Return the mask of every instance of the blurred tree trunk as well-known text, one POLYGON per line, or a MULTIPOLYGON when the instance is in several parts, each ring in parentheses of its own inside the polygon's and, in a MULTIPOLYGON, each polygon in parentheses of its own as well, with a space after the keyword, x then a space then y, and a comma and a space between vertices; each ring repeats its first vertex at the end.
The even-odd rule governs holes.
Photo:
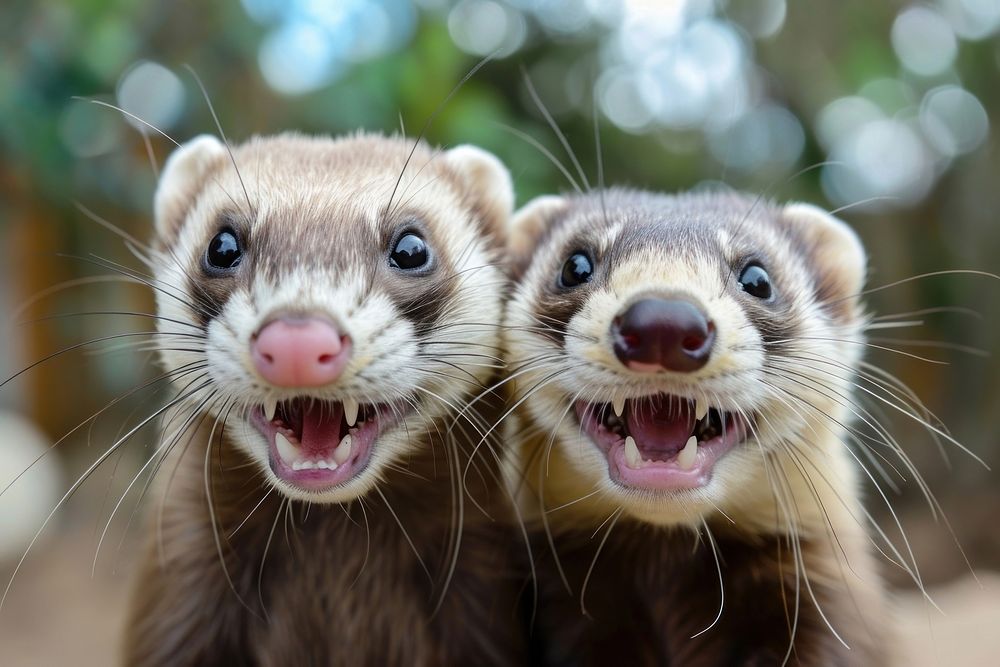
MULTIPOLYGON (((65 264, 60 262, 55 253, 66 244, 59 236, 57 222, 61 213, 49 209, 42 200, 5 172, 0 176, 5 191, 14 191, 7 202, 19 202, 5 222, 5 268, 10 302, 14 309, 29 304, 7 322, 7 334, 14 338, 11 374, 20 371, 32 363, 56 352, 60 343, 56 325, 50 321, 36 321, 51 314, 51 301, 42 299, 32 303, 27 303, 42 291, 66 279, 65 264)), ((66 403, 72 393, 69 388, 78 386, 78 381, 68 381, 59 371, 60 363, 54 361, 40 364, 12 382, 8 389, 18 393, 15 402, 27 416, 51 436, 58 437, 73 427, 68 422, 77 411, 66 409, 66 403)))

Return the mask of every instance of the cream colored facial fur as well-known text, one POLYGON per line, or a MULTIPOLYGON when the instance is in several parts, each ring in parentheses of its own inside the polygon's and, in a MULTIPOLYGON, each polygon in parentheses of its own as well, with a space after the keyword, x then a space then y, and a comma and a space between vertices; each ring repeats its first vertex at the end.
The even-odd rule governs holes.
POLYGON ((856 236, 846 225, 814 206, 755 204, 753 198, 722 194, 671 197, 610 190, 602 203, 596 195, 561 198, 549 196, 528 204, 512 221, 511 246, 515 264, 525 267, 506 317, 508 358, 522 408, 508 426, 509 440, 519 443, 508 465, 508 475, 520 483, 529 513, 561 506, 556 522, 604 521, 616 510, 654 525, 700 526, 703 521, 771 532, 823 533, 826 513, 851 531, 864 522, 859 509, 856 476, 843 425, 857 416, 847 397, 859 351, 863 320, 856 297, 864 280, 865 254, 856 236), (658 493, 625 488, 609 480, 606 457, 581 429, 572 405, 576 399, 610 403, 615 397, 634 399, 661 392, 702 400, 715 407, 753 416, 753 436, 720 459, 707 486, 688 492, 658 493), (611 319, 640 294, 682 295, 700 304, 717 326, 716 346, 708 365, 694 373, 637 374, 626 369, 614 356, 609 335, 611 319), (562 346, 545 333, 554 323, 538 305, 550 292, 566 256, 582 245, 609 259, 597 261, 602 280, 576 288, 584 293, 568 320, 562 346), (788 341, 767 341, 749 313, 758 306, 735 285, 742 256, 760 255, 784 304, 779 315, 795 327, 788 341), (641 230, 649 230, 648 239, 632 242, 641 230))
POLYGON ((225 433, 258 465, 267 479, 289 497, 319 502, 345 502, 367 492, 392 464, 427 446, 424 435, 448 414, 456 412, 478 382, 485 382, 490 370, 481 355, 498 345, 497 326, 505 280, 496 263, 514 196, 508 172, 493 156, 469 145, 439 152, 419 144, 403 172, 413 141, 362 134, 337 139, 289 134, 252 140, 233 148, 233 156, 213 137, 201 136, 181 146, 168 160, 156 194, 156 281, 160 331, 175 335, 160 357, 167 370, 190 364, 201 367, 216 394, 206 408, 212 419, 228 415, 225 433), (268 445, 247 420, 247 412, 268 398, 284 399, 307 394, 318 398, 367 402, 402 401, 414 406, 403 421, 377 439, 369 466, 347 483, 324 493, 308 493, 277 480, 267 464, 268 445), (311 313, 330 319, 353 340, 354 352, 345 372, 334 384, 310 392, 274 388, 256 374, 249 356, 249 339, 271 314, 284 311, 311 313), (393 228, 413 223, 422 226, 437 261, 437 278, 448 283, 439 320, 424 333, 399 303, 399 294, 420 295, 422 277, 398 276, 386 269, 387 241, 393 228), (225 285, 199 271, 206 248, 226 216, 246 228, 248 256, 237 277, 225 285), (205 312, 199 301, 224 296, 216 312, 205 312), (203 330, 204 341, 195 341, 186 335, 203 330))

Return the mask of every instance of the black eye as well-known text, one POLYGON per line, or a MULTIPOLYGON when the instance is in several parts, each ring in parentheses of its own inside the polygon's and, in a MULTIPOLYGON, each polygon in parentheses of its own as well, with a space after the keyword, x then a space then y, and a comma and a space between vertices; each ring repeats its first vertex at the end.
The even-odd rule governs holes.
POLYGON ((766 300, 772 296, 772 291, 771 282, 768 274, 764 268, 758 264, 753 263, 744 268, 740 275, 739 281, 744 291, 757 298, 766 300))
POLYGON ((409 232, 402 235, 396 242, 390 254, 390 265, 395 268, 407 270, 419 269, 427 265, 429 258, 429 250, 427 245, 421 237, 414 233, 409 232))
POLYGON ((206 261, 210 268, 221 270, 234 269, 240 262, 242 258, 242 250, 235 234, 231 229, 226 229, 216 234, 211 241, 206 252, 206 261))
POLYGON ((570 256, 563 265, 560 277, 560 285, 563 287, 574 287, 590 281, 593 273, 593 268, 591 260, 585 253, 577 252, 570 256))

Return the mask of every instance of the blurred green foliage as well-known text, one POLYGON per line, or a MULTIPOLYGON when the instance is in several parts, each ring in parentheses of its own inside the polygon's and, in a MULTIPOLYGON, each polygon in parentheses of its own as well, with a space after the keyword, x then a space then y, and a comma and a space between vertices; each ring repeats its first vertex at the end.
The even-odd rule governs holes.
MULTIPOLYGON (((569 189, 558 170, 537 149, 508 131, 508 126, 529 134, 566 161, 555 137, 526 92, 522 71, 553 62, 580 63, 596 72, 605 34, 600 29, 555 39, 536 29, 518 52, 487 64, 433 117, 455 85, 478 60, 455 47, 442 13, 423 12, 412 40, 393 52, 359 64, 329 86, 301 96, 284 96, 269 88, 258 67, 258 49, 265 30, 236 2, 107 0, 45 1, 6 4, 0 11, 0 230, 23 224, 46 226, 56 246, 6 247, 9 276, 28 275, 29 263, 44 262, 43 278, 8 286, 18 300, 61 280, 99 273, 85 262, 56 258, 57 251, 131 262, 118 239, 75 209, 77 200, 141 239, 150 237, 150 211, 155 179, 142 136, 114 111, 75 98, 115 101, 116 84, 134 62, 150 59, 177 73, 185 87, 184 107, 168 134, 181 141, 216 128, 187 64, 203 81, 231 140, 286 130, 336 134, 362 129, 416 135, 433 116, 425 138, 434 144, 476 143, 496 153, 511 169, 521 203, 538 194, 569 189), (88 157, 73 153, 65 137, 108 137, 112 147, 88 157)), ((888 37, 898 4, 831 0, 812 3, 791 2, 782 31, 754 45, 769 93, 793 111, 805 127, 805 149, 796 166, 788 171, 727 172, 708 155, 703 136, 694 131, 660 129, 639 135, 623 131, 598 115, 604 171, 608 182, 671 191, 719 180, 781 199, 803 199, 825 204, 817 169, 797 172, 826 158, 815 137, 814 119, 826 104, 883 77, 915 78, 902 72, 888 37)), ((954 162, 921 204, 876 215, 844 211, 867 243, 872 263, 871 285, 880 285, 928 271, 957 268, 998 271, 1000 248, 997 128, 1000 124, 1000 39, 962 42, 952 76, 982 101, 993 129, 984 146, 954 162)), ((885 333, 887 338, 937 341, 981 347, 994 355, 986 360, 944 348, 884 343, 907 353, 875 352, 873 360, 912 386, 970 448, 995 465, 999 460, 1000 379, 997 372, 1000 285, 985 279, 954 276, 910 282, 870 296, 873 311, 893 313, 943 306, 965 306, 982 312, 980 320, 945 313, 925 316, 922 328, 885 333), (953 365, 944 368, 905 355, 926 353, 953 365)), ((98 357, 75 366, 88 382, 44 385, 59 396, 60 409, 43 412, 43 426, 56 437, 88 415, 98 404, 153 372, 127 355, 98 357)), ((948 506, 963 508, 963 498, 997 499, 997 478, 952 450, 953 469, 948 470, 922 430, 896 414, 893 427, 948 506)), ((597 175, 593 106, 585 102, 580 110, 559 111, 556 117, 592 181, 597 175)), ((122 302, 148 307, 148 297, 110 288, 69 291, 45 303, 50 312, 80 311, 122 302)), ((44 345, 10 361, 13 370, 44 353, 105 331, 114 324, 75 321, 51 324, 44 345)), ((1000 567, 1000 538, 972 537, 981 550, 1000 567)), ((150 138, 156 161, 162 164, 172 145, 154 134, 150 138)), ((42 399, 28 385, 14 385, 29 405, 42 399)), ((557 98, 547 79, 537 84, 543 101, 557 98)), ((903 104, 890 97, 879 101, 890 115, 903 104)))

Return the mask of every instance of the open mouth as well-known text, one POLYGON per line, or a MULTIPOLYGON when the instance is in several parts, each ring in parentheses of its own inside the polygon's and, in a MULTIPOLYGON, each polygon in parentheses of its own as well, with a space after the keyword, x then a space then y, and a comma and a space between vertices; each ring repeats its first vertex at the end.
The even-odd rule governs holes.
POLYGON ((717 461, 737 445, 745 440, 748 429, 746 419, 737 413, 725 413, 702 402, 667 394, 658 394, 614 403, 590 403, 578 401, 575 407, 582 428, 606 455, 611 479, 625 486, 655 490, 681 490, 698 488, 707 484, 717 461))
POLYGON ((310 491, 323 491, 351 480, 369 464, 373 445, 379 434, 398 420, 400 411, 388 404, 360 404, 355 401, 336 402, 309 397, 299 397, 278 402, 270 402, 253 410, 250 420, 269 442, 269 464, 275 476, 292 485, 310 491))

